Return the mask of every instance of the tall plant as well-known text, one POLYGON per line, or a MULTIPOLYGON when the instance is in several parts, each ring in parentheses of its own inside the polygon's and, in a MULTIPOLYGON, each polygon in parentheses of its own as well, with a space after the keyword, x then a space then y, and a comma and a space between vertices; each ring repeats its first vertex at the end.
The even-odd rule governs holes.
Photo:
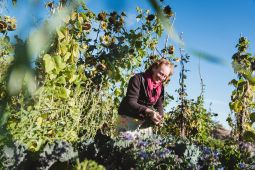
POLYGON ((236 79, 232 79, 229 84, 233 85, 234 89, 231 96, 231 101, 229 104, 231 111, 234 115, 235 120, 231 122, 231 118, 227 118, 232 126, 234 133, 233 133, 238 141, 242 141, 246 139, 252 140, 254 143, 255 131, 252 125, 255 121, 254 117, 254 113, 255 105, 254 101, 255 97, 255 87, 251 77, 254 72, 255 57, 250 53, 247 52, 249 45, 249 40, 245 37, 240 37, 237 45, 236 46, 238 50, 232 57, 232 64, 235 74, 236 72, 237 77, 236 79))

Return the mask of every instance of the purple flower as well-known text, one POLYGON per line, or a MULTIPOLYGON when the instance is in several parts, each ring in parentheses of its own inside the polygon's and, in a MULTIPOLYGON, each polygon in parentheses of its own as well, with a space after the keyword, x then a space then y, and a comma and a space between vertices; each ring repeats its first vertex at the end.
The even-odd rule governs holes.
POLYGON ((167 154, 171 153, 172 152, 168 149, 166 148, 165 147, 163 151, 159 151, 158 153, 160 158, 163 158, 167 156, 167 154))
POLYGON ((145 152, 141 151, 141 153, 140 151, 138 155, 143 159, 147 159, 148 158, 148 154, 145 152))
POLYGON ((157 139, 158 140, 153 141, 155 142, 155 144, 161 145, 163 143, 161 141, 157 139))
POLYGON ((140 141, 138 144, 138 146, 143 147, 147 146, 148 144, 148 142, 146 141, 140 141))
POLYGON ((121 132, 121 137, 125 140, 133 140, 134 139, 133 135, 129 133, 123 132, 122 134, 121 132))
POLYGON ((215 150, 214 153, 214 157, 217 158, 219 157, 219 152, 215 150))
POLYGON ((240 169, 243 169, 247 166, 243 163, 239 163, 238 165, 240 169))
POLYGON ((211 153, 211 149, 209 147, 205 147, 204 146, 203 151, 205 154, 210 154, 211 153))

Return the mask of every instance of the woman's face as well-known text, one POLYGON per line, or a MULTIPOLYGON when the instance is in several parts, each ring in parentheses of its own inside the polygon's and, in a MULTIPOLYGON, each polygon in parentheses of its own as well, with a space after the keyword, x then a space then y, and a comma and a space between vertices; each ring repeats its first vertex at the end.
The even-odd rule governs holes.
POLYGON ((165 79, 169 76, 170 72, 171 71, 169 66, 165 64, 163 64, 157 68, 153 68, 152 71, 153 72, 152 77, 153 81, 156 83, 164 82, 165 79))

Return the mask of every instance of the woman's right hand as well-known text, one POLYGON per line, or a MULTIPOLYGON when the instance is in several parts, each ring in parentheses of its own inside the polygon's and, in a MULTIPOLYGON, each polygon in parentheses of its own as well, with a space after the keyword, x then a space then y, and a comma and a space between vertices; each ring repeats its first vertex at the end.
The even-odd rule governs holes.
POLYGON ((146 112, 149 118, 157 125, 161 122, 162 118, 162 117, 158 112, 154 111, 153 110, 148 108, 147 110, 146 108, 146 112))

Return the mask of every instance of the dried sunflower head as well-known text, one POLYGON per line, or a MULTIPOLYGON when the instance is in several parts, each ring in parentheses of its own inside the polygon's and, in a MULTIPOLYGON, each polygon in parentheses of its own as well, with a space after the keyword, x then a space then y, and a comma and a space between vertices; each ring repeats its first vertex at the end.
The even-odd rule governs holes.
POLYGON ((175 53, 174 52, 174 46, 172 45, 170 45, 168 49, 168 53, 171 54, 175 53))
POLYGON ((8 31, 12 31, 16 30, 16 24, 12 24, 8 25, 8 31))
POLYGON ((173 13, 171 7, 168 5, 164 7, 164 13, 169 17, 173 16, 173 13))
POLYGON ((105 69, 108 67, 105 67, 107 66, 101 63, 97 64, 97 67, 96 68, 101 71, 107 70, 105 69))
POLYGON ((99 13, 97 18, 99 19, 97 20, 104 21, 106 20, 106 13, 105 12, 100 12, 102 13, 99 13))
POLYGON ((82 30, 89 31, 91 28, 91 24, 89 22, 85 22, 82 26, 82 30))
POLYGON ((2 21, 0 21, 0 32, 2 32, 6 31, 8 26, 6 22, 2 21))
POLYGON ((156 15, 151 14, 147 16, 147 21, 151 21, 154 20, 155 16, 156 15))

